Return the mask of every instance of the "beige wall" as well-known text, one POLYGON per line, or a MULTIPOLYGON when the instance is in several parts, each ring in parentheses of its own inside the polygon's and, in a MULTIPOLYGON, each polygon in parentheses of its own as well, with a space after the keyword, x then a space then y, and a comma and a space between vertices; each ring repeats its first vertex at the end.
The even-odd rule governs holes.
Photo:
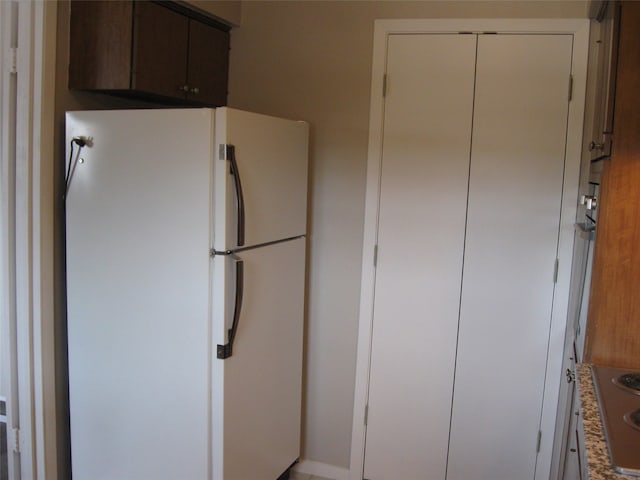
POLYGON ((359 303, 371 66, 372 58, 373 21, 377 18, 481 18, 485 17, 532 18, 587 18, 588 1, 471 1, 467 2, 343 1, 247 1, 242 3, 242 27, 232 31, 232 44, 229 104, 235 107, 309 121, 311 125, 310 241, 305 381, 304 458, 346 468, 349 462, 359 303))

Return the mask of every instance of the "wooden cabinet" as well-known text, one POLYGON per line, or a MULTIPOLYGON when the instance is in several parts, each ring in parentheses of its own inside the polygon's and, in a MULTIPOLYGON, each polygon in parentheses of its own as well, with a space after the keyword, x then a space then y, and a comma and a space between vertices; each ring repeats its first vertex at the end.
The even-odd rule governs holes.
POLYGON ((172 2, 127 1, 72 1, 70 15, 70 46, 69 89, 100 91, 123 95, 137 96, 165 103, 183 103, 199 105, 217 106, 226 105, 228 66, 229 36, 228 28, 172 2))
POLYGON ((189 19, 186 17, 164 7, 150 2, 134 2, 133 40, 133 55, 131 67, 131 89, 169 97, 185 98, 188 93, 186 76, 188 67, 187 60, 187 55, 189 44, 189 19))
POLYGON ((568 444, 568 448, 566 452, 566 459, 563 480, 588 480, 589 476, 586 455, 583 425, 580 410, 580 403, 579 394, 577 390, 572 411, 572 419, 570 425, 568 444))
POLYGON ((228 68, 229 34, 200 22, 190 21, 190 46, 188 56, 187 84, 189 89, 188 95, 195 100, 201 98, 214 105, 226 105, 228 68))
POLYGON ((613 120, 616 85, 616 66, 618 54, 618 37, 620 14, 620 1, 602 1, 596 20, 593 24, 592 34, 593 44, 590 55, 595 66, 593 80, 595 100, 593 104, 593 118, 590 130, 585 130, 591 162, 589 170, 589 182, 581 192, 581 197, 578 221, 586 233, 591 236, 596 224, 599 210, 600 188, 603 173, 606 161, 610 158, 613 138, 613 120))
POLYGON ((640 64, 637 59, 640 54, 640 30, 636 27, 640 21, 640 2, 625 1, 621 3, 619 43, 617 67, 614 120, 614 134, 611 158, 605 161, 602 179, 592 278, 587 339, 586 362, 623 368, 640 368, 640 297, 637 292, 640 276, 640 163, 638 155, 640 151, 640 97, 637 92, 640 81, 640 64))
POLYGON ((574 353, 572 358, 570 367, 567 371, 567 381, 570 382, 570 396, 571 408, 568 421, 568 430, 564 452, 564 464, 561 476, 562 480, 588 480, 588 468, 586 460, 586 455, 584 435, 581 413, 580 393, 576 381, 576 349, 574 344, 573 349, 574 353))

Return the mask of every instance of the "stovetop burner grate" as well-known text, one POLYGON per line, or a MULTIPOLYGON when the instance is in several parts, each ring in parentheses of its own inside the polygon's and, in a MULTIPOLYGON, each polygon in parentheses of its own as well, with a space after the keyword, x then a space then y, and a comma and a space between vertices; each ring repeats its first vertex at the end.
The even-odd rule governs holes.
POLYGON ((640 373, 627 373, 613 379, 613 382, 617 385, 629 390, 636 394, 640 395, 640 373))
POLYGON ((634 428, 640 430, 640 409, 635 410, 624 415, 624 418, 625 422, 634 428))

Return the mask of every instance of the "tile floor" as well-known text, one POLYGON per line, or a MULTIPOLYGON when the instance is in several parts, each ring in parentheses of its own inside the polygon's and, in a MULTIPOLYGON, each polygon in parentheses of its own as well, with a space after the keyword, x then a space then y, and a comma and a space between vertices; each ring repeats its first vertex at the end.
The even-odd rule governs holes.
POLYGON ((332 480, 326 478, 298 472, 292 472, 291 477, 290 475, 290 480, 332 480))

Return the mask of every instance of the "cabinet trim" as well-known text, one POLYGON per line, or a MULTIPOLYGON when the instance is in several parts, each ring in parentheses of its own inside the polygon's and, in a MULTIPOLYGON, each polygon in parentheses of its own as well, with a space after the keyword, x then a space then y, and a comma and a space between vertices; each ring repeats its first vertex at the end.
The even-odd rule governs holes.
POLYGON ((158 0, 153 2, 164 6, 172 10, 185 16, 216 28, 225 32, 229 32, 231 30, 231 26, 205 14, 184 5, 180 2, 165 0, 158 0))

